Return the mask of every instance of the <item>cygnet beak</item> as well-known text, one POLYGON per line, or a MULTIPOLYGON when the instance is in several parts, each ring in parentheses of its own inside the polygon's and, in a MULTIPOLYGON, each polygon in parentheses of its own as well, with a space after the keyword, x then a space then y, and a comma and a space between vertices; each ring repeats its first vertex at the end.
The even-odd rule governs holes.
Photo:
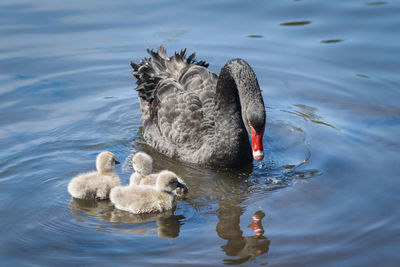
POLYGON ((120 162, 116 160, 114 160, 115 162, 115 164, 120 164, 120 162))
POLYGON ((184 186, 183 184, 178 182, 177 187, 178 188, 185 188, 185 184, 184 186))

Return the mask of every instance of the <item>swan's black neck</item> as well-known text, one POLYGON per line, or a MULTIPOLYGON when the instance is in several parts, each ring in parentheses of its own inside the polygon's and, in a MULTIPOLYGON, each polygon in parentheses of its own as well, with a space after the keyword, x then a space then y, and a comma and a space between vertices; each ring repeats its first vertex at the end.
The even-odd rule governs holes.
POLYGON ((239 59, 232 59, 226 63, 226 65, 221 70, 216 89, 217 99, 221 99, 217 106, 217 109, 222 110, 230 110, 234 109, 241 112, 244 125, 249 132, 248 124, 250 120, 253 125, 251 125, 259 131, 265 124, 265 108, 257 78, 253 70, 246 61, 239 59))
POLYGON ((227 145, 226 150, 239 151, 237 156, 242 160, 246 159, 250 161, 252 160, 250 143, 246 131, 250 133, 249 122, 250 118, 254 127, 264 127, 265 121, 265 108, 256 76, 254 72, 247 62, 241 59, 233 59, 228 61, 221 71, 218 80, 216 88, 216 97, 217 101, 215 106, 218 117, 225 121, 223 124, 220 120, 217 126, 217 133, 226 135, 225 138, 230 138, 232 146, 227 145))

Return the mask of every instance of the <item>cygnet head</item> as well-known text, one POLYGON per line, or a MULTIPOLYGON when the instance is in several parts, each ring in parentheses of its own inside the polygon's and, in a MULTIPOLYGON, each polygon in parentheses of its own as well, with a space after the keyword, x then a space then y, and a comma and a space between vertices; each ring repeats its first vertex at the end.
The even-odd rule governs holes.
POLYGON ((184 185, 180 183, 179 182, 176 174, 170 171, 166 170, 164 170, 158 174, 157 179, 156 186, 157 190, 162 191, 171 192, 177 188, 184 188, 184 185))
POLYGON ((147 175, 151 174, 152 170, 152 166, 153 162, 152 157, 147 154, 143 152, 139 152, 133 157, 132 162, 132 166, 135 171, 136 172, 142 175, 147 175))
POLYGON ((99 153, 96 159, 96 167, 99 173, 108 173, 113 171, 116 163, 117 164, 121 163, 115 160, 115 156, 112 152, 106 151, 102 151, 104 152, 99 153))

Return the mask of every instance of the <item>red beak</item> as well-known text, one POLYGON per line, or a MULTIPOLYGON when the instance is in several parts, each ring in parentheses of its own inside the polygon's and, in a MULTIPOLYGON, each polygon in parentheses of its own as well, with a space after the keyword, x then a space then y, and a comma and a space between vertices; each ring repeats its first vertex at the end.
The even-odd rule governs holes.
POLYGON ((264 132, 264 127, 262 130, 258 135, 256 131, 250 124, 251 132, 251 139, 252 147, 253 157, 256 161, 260 161, 262 160, 264 156, 263 147, 263 142, 262 140, 264 132))

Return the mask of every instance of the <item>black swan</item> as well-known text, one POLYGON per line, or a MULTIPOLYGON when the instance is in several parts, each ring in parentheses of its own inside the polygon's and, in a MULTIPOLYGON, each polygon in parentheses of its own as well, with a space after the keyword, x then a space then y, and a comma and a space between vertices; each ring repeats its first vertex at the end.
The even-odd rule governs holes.
POLYGON ((217 168, 233 168, 252 162, 252 157, 259 162, 263 159, 263 136, 265 124, 265 107, 257 79, 254 72, 247 62, 242 59, 230 59, 221 70, 219 77, 207 69, 208 65, 205 61, 194 61, 195 53, 186 58, 186 48, 168 58, 164 49, 161 45, 156 52, 148 49, 151 58, 145 58, 138 64, 131 62, 133 76, 137 78, 137 88, 142 115, 143 137, 148 144, 163 154, 182 161, 217 168), (247 133, 251 136, 251 146, 247 133))

